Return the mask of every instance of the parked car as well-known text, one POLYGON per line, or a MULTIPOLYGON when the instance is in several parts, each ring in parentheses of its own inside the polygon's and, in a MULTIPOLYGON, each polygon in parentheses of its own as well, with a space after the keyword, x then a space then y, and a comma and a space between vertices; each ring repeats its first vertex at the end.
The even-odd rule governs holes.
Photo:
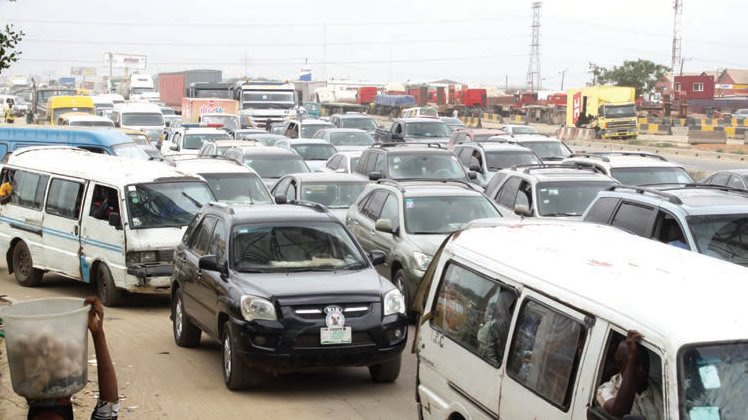
POLYGON ((458 118, 450 117, 443 117, 439 118, 454 132, 454 131, 461 130, 466 128, 465 124, 458 118))
POLYGON ((274 202, 269 191, 258 174, 250 168, 232 159, 221 156, 211 156, 209 157, 186 157, 168 161, 170 165, 182 171, 199 177, 205 180, 216 199, 220 202, 231 204, 270 204, 274 202))
POLYGON ((369 182, 356 175, 332 172, 318 173, 303 173, 287 175, 279 180, 273 188, 272 194, 276 202, 305 201, 317 203, 325 206, 337 217, 344 222, 347 211, 364 189, 369 182))
POLYGON ((514 144, 522 146, 530 149, 543 160, 544 163, 561 161, 571 156, 573 152, 565 143, 558 139, 542 135, 529 135, 508 137, 503 135, 489 137, 485 142, 492 142, 514 144))
POLYGON ((399 182, 391 180, 382 180, 369 185, 350 208, 346 217, 346 224, 366 250, 382 249, 387 250, 385 265, 378 267, 380 274, 390 279, 404 295, 409 308, 413 303, 417 287, 438 247, 449 234, 465 226, 468 222, 479 219, 501 217, 501 214, 488 198, 464 181, 433 181, 399 182))
POLYGON ((413 349, 417 349, 416 398, 419 419, 613 419, 600 404, 611 398, 605 392, 621 380, 620 355, 628 332, 635 331, 642 335, 634 359, 639 384, 646 384, 646 390, 632 390, 634 400, 644 402, 646 411, 625 407, 623 419, 693 419, 702 416, 725 418, 724 413, 744 413, 748 410, 744 370, 748 357, 748 322, 744 309, 746 292, 745 269, 669 247, 602 226, 564 221, 545 222, 527 219, 523 222, 481 222, 447 239, 431 265, 421 291, 426 298, 413 349), (718 299, 705 298, 705 289, 724 291, 718 299))
POLYGON ((143 132, 137 130, 127 129, 119 129, 124 133, 147 154, 150 159, 161 159, 162 157, 160 152, 147 137, 143 132))
POLYGON ((458 158, 460 162, 467 170, 475 172, 479 175, 474 182, 484 188, 495 174, 500 170, 520 166, 542 164, 541 160, 532 150, 518 145, 510 144, 476 143, 466 143, 456 145, 453 151, 458 158))
POLYGON ((375 131, 375 139, 380 142, 385 143, 399 142, 414 143, 438 143, 446 145, 452 133, 448 126, 442 121, 437 118, 402 118, 394 120, 389 129, 379 128, 375 131))
POLYGON ((360 129, 372 134, 377 130, 377 122, 370 116, 365 114, 353 112, 348 112, 343 114, 335 114, 330 117, 329 122, 338 128, 349 129, 360 129))
POLYGON ((748 189, 746 186, 748 185, 748 169, 736 169, 734 170, 719 171, 713 174, 703 181, 705 184, 718 185, 744 190, 748 189))
POLYGON ((619 183, 613 179, 593 170, 570 167, 543 165, 534 165, 501 170, 495 174, 484 190, 486 195, 495 202, 506 217, 562 218, 581 219, 588 206, 596 197, 599 192, 619 183))
POLYGON ((448 147, 450 150, 456 145, 461 143, 476 142, 484 142, 493 137, 508 136, 508 133, 500 129, 489 128, 474 129, 471 128, 460 130, 453 132, 448 142, 448 147))
POLYGON ((437 144, 419 144, 415 145, 390 143, 388 144, 378 144, 364 151, 355 168, 354 172, 375 181, 381 179, 408 180, 424 179, 437 180, 453 180, 469 182, 478 175, 468 172, 462 167, 454 154, 437 144))
POLYGON ((280 206, 231 206, 212 204, 204 207, 194 219, 175 253, 175 272, 172 285, 172 314, 174 339, 178 346, 198 347, 202 332, 221 343, 224 381, 229 389, 236 390, 261 383, 260 372, 283 372, 321 366, 368 366, 372 381, 391 382, 399 377, 402 352, 407 341, 407 325, 402 294, 388 281, 380 277, 373 266, 383 263, 384 253, 379 251, 366 254, 345 226, 322 206, 314 204, 288 204, 280 206))
POLYGON ((203 144, 197 156, 199 157, 221 156, 228 150, 233 147, 261 147, 263 144, 249 140, 229 140, 223 139, 215 140, 207 139, 203 144))
POLYGON ((335 126, 329 122, 319 119, 304 119, 300 121, 296 120, 288 120, 282 134, 291 139, 299 139, 297 138, 307 139, 314 138, 314 136, 318 130, 329 128, 334 128, 335 126))
POLYGON ((328 159, 334 155, 337 151, 335 147, 326 140, 318 139, 291 139, 288 144, 290 148, 298 153, 304 160, 311 171, 315 171, 324 166, 328 159))
POLYGON ((350 174, 355 168, 362 153, 361 151, 349 151, 345 152, 338 152, 329 159, 328 160, 323 167, 317 169, 318 172, 334 172, 350 174))
POLYGON ((361 151, 375 144, 375 140, 370 134, 365 131, 358 129, 335 128, 333 129, 327 129, 319 130, 314 137, 325 140, 334 146, 339 151, 361 151))
POLYGON ((694 181, 682 165, 669 161, 663 157, 652 153, 620 151, 621 152, 602 152, 582 154, 576 154, 564 160, 563 163, 586 168, 592 168, 616 179, 624 185, 673 184, 693 183, 694 181))
POLYGON ((285 175, 295 173, 301 173, 310 172, 309 168, 299 154, 292 150, 278 147, 233 147, 224 152, 224 156, 233 159, 246 165, 258 173, 262 178, 264 183, 269 189, 273 187, 278 180, 285 175))
POLYGON ((178 155, 197 155, 205 141, 224 140, 232 140, 232 137, 224 130, 215 128, 189 125, 184 124, 179 128, 170 136, 169 141, 164 141, 161 147, 161 152, 163 156, 178 155))
POLYGON ((688 185, 663 187, 657 189, 632 186, 619 186, 600 192, 584 214, 584 221, 614 226, 634 234, 748 267, 748 235, 744 234, 748 227, 748 196, 745 192, 724 187, 709 185, 690 184, 688 185))

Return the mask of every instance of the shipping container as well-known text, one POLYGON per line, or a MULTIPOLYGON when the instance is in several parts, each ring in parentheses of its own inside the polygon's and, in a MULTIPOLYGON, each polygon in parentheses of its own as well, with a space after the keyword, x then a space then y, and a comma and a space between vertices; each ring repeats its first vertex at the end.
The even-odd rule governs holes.
POLYGON ((199 118, 202 114, 215 113, 222 113, 238 115, 239 113, 239 102, 234 100, 225 99, 203 98, 183 98, 183 101, 181 105, 182 113, 182 121, 191 123, 198 122, 199 118))
POLYGON ((182 99, 187 96, 190 84, 200 82, 222 82, 222 70, 197 69, 199 70, 190 70, 179 72, 160 73, 158 76, 159 89, 161 102, 173 108, 179 112, 182 105, 182 99))

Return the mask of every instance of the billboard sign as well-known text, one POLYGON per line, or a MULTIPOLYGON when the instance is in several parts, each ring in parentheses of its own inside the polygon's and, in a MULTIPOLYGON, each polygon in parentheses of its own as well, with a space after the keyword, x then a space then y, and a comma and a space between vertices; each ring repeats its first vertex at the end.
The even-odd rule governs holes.
POLYGON ((92 76, 96 76, 98 70, 94 67, 71 67, 71 71, 70 74, 74 76, 82 76, 87 77, 92 76))
POLYGON ((144 55, 121 54, 115 53, 107 53, 104 57, 105 62, 115 68, 126 68, 132 70, 146 70, 146 56, 144 55))
POLYGON ((582 98, 581 92, 575 92, 572 98, 573 108, 572 107, 573 113, 573 122, 575 125, 581 114, 582 98))

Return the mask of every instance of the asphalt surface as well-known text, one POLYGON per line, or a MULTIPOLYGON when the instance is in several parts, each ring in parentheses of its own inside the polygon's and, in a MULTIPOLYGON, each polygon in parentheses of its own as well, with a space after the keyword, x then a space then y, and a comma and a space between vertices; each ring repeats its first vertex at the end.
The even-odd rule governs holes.
MULTIPOLYGON (((223 383, 220 344, 203 335, 201 345, 194 349, 179 348, 173 341, 168 298, 131 298, 128 307, 105 308, 105 332, 118 377, 122 419, 222 419, 245 418, 288 419, 403 419, 416 418, 415 403, 415 356, 410 353, 410 344, 405 349, 400 377, 394 384, 378 384, 371 382, 367 368, 325 369, 268 378, 260 389, 237 392, 229 391, 223 383)), ((0 270, 0 293, 17 300, 64 296, 84 297, 93 293, 87 285, 48 274, 39 288, 25 288, 18 285, 3 265, 0 270)), ((0 360, 0 419, 25 419, 27 407, 24 400, 11 392, 7 362, 0 360)), ((96 399, 96 383, 92 382, 75 398, 76 418, 88 418, 96 399)), ((95 366, 89 365, 89 381, 96 380, 95 366)), ((89 341, 89 353, 94 357, 93 346, 89 341)), ((0 352, 5 353, 5 345, 0 343, 0 352)), ((414 335, 411 326, 410 339, 414 335)))

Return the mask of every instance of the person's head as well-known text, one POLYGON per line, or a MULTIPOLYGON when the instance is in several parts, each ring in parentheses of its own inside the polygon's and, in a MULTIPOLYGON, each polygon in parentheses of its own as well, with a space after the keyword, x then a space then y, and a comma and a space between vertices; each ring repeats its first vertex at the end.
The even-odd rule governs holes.
POLYGON ((619 343, 614 356, 622 375, 629 368, 635 369, 634 375, 636 383, 637 392, 643 390, 646 386, 649 373, 649 359, 647 350, 637 343, 638 350, 635 366, 628 366, 628 357, 629 351, 625 339, 619 343))

